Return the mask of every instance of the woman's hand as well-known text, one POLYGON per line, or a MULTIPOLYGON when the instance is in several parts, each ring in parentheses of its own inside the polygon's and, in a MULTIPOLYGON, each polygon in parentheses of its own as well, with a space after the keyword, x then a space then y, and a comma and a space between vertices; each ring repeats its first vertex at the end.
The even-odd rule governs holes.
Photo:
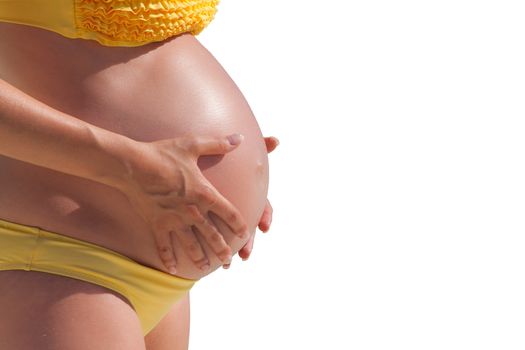
POLYGON ((129 172, 127 178, 119 189, 124 192, 137 213, 147 222, 154 236, 161 259, 171 273, 176 273, 176 259, 173 247, 175 237, 198 268, 206 270, 210 267, 209 260, 196 236, 195 228, 199 232, 218 257, 225 263, 231 262, 231 249, 208 216, 210 210, 230 226, 232 231, 242 239, 248 236, 247 224, 243 221, 242 216, 235 206, 222 196, 204 176, 197 164, 198 156, 223 154, 233 151, 242 141, 242 135, 235 134, 228 137, 185 136, 149 142, 139 142, 138 155, 127 164, 129 172))
MULTIPOLYGON (((264 234, 269 230, 272 219, 273 209, 268 199, 267 200, 266 205, 262 215, 259 221, 258 227, 264 234)), ((238 251, 239 255, 243 260, 247 260, 251 254, 253 248, 255 233, 253 233, 247 243, 238 251)), ((275 137, 271 136, 272 137, 266 137, 264 138, 267 150, 267 153, 271 153, 279 144, 279 140, 275 137)), ((227 269, 230 265, 230 263, 227 263, 222 266, 227 269)))

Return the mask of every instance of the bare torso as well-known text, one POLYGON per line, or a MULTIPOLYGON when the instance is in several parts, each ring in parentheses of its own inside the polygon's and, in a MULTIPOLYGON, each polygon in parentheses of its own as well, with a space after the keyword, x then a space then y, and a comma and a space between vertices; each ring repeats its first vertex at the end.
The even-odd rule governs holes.
MULTIPOLYGON (((55 33, 37 28, 0 22, 0 78, 49 106, 92 124, 140 141, 150 141, 175 137, 188 133, 219 136, 241 131, 245 137, 243 143, 234 151, 224 156, 208 156, 199 158, 199 165, 205 177, 229 200, 238 207, 253 233, 265 204, 268 186, 268 161, 264 141, 255 117, 239 89, 222 67, 194 36, 189 33, 140 47, 104 47, 93 41, 65 38, 55 33)), ((141 218, 133 211, 124 194, 110 187, 81 178, 0 156, 0 218, 40 228, 98 244, 123 254, 145 265, 166 271, 157 253, 153 238, 141 218)), ((201 277, 202 272, 192 267, 190 261, 182 259, 181 275, 188 278, 201 277)), ((235 252, 244 244, 226 233, 235 252)))

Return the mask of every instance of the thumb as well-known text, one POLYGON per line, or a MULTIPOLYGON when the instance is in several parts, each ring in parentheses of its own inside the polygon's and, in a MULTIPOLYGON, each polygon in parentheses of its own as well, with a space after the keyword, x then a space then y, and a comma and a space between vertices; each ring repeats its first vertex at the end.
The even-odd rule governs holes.
POLYGON ((203 155, 208 155, 223 154, 231 151, 237 147, 241 143, 244 138, 243 134, 235 133, 222 138, 210 137, 198 137, 195 141, 192 146, 192 152, 198 156, 203 155))

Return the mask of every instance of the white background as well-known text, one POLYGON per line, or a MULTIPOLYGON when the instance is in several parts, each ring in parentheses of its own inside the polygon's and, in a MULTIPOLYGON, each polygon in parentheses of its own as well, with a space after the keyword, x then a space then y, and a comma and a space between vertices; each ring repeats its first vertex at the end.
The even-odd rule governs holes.
POLYGON ((274 220, 268 234, 258 233, 252 258, 244 263, 236 256, 229 271, 221 270, 200 281, 192 291, 192 317, 190 349, 253 349, 420 349, 525 349, 525 8, 522 1, 445 0, 435 1, 340 1, 276 0, 254 1, 222 0, 214 21, 197 37, 215 56, 241 89, 255 114, 265 136, 276 135, 282 142, 270 157, 270 200, 274 208, 274 220))

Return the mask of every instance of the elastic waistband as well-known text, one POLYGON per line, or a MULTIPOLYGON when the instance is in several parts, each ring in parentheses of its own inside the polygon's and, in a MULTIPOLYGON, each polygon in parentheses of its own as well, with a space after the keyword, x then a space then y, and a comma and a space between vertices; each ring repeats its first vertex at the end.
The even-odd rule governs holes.
POLYGON ((28 233, 38 235, 41 230, 39 227, 33 226, 24 225, 22 224, 4 220, 0 219, 0 228, 3 228, 20 232, 24 233, 28 233))

